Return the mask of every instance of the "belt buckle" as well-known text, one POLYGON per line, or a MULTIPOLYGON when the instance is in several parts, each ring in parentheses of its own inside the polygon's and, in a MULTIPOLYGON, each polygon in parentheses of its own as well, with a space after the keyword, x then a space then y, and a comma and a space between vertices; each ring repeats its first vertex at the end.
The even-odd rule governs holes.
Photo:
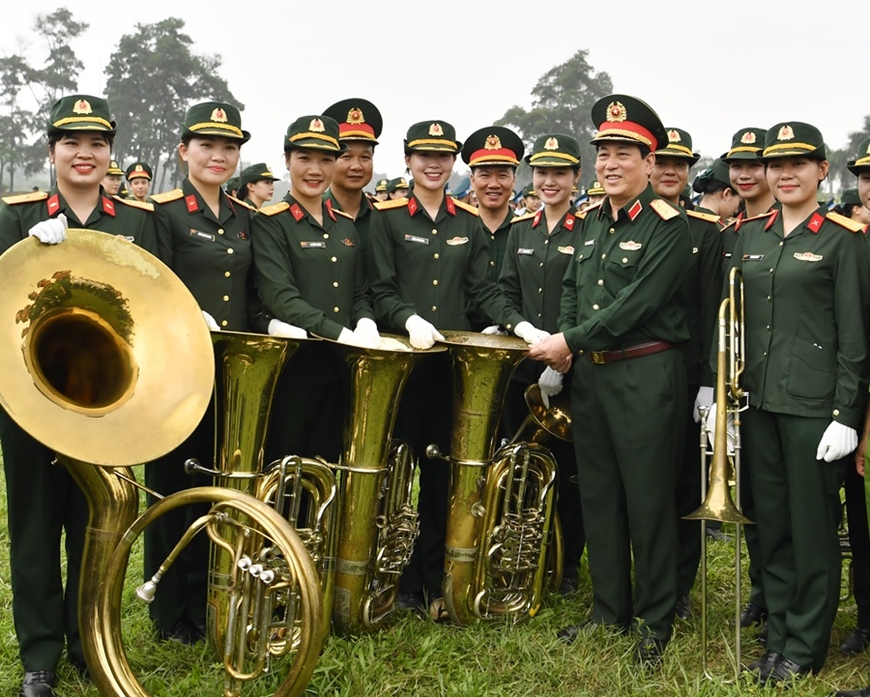
POLYGON ((589 354, 590 358, 594 364, 601 365, 605 364, 605 352, 601 351, 590 351, 589 354))

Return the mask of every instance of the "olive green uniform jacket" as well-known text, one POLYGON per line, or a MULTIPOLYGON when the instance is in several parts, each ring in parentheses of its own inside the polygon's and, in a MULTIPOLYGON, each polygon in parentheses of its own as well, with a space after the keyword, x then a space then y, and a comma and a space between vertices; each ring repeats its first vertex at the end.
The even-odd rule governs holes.
MULTIPOLYGON (((361 196, 362 199, 359 212, 356 218, 351 218, 354 224, 359 239, 361 258, 366 260, 370 226, 375 213, 374 205, 366 194, 362 191, 361 196)), ((324 195, 324 201, 330 210, 341 211, 341 206, 332 193, 330 189, 324 195)))
POLYGON ((714 330, 717 320, 722 283, 721 227, 718 216, 709 211, 698 209, 686 211, 692 248, 692 258, 686 274, 684 296, 687 300, 688 319, 690 339, 685 346, 689 385, 713 386, 713 374, 708 362, 714 330))

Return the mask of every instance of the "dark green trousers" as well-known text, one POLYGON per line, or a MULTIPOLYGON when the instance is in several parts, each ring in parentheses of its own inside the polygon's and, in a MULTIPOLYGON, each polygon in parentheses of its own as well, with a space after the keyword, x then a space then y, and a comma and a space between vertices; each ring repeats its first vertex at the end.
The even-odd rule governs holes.
POLYGON ((762 574, 769 615, 768 648, 801 665, 820 669, 824 664, 839 600, 841 560, 837 531, 840 503, 839 492, 848 458, 832 463, 816 460, 817 445, 831 420, 773 413, 750 407, 743 415, 742 436, 744 460, 750 460, 749 471, 756 502, 754 514, 760 545, 762 574))
POLYGON ((88 506, 83 494, 62 465, 52 465, 54 453, 27 434, 0 408, 0 443, 2 447, 6 482, 13 618, 21 660, 26 671, 55 670, 66 643, 70 659, 84 661, 78 625, 78 600, 85 532, 88 520, 88 506), (65 547, 67 555, 66 580, 63 576, 61 561, 61 534, 65 532, 65 547))
POLYGON ((652 355, 597 366, 584 356, 575 356, 572 395, 572 423, 586 536, 589 568, 593 585, 592 621, 626 627, 634 623, 643 634, 666 640, 670 638, 676 598, 677 542, 675 494, 677 463, 682 444, 686 400, 686 369, 683 354, 675 349, 652 355), (631 575, 633 556, 635 584, 632 594, 631 575))

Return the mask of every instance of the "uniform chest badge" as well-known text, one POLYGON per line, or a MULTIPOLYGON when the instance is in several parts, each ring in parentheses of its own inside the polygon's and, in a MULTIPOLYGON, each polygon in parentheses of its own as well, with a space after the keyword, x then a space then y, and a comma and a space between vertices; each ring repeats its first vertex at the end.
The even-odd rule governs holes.
POLYGON ((823 255, 819 255, 809 252, 804 252, 800 253, 796 252, 793 256, 796 259, 800 261, 813 262, 818 262, 823 259, 823 255))
POLYGON ((695 254, 696 254, 699 252, 699 248, 697 247, 693 247, 692 249, 692 253, 695 254))
POLYGON ((404 235, 404 241, 409 242, 423 244, 428 245, 430 241, 426 238, 422 237, 408 234, 404 235))
POLYGON ((587 240, 584 242, 584 246, 590 246, 594 245, 595 241, 594 239, 590 239, 592 240, 587 240))
POLYGON ((355 245, 353 241, 349 238, 345 238, 341 241, 343 245, 349 247, 354 247, 355 245))
POLYGON ((627 241, 625 242, 620 242, 619 245, 620 249, 627 251, 635 251, 639 250, 643 246, 642 243, 638 243, 633 241, 627 241))
POLYGON ((204 240, 210 241, 212 242, 216 240, 215 235, 205 232, 201 231, 191 228, 189 232, 190 235, 204 240))
POLYGON ((764 259, 765 254, 744 254, 742 258, 743 261, 760 261, 764 259))
POLYGON ((534 254, 534 249, 532 248, 518 248, 517 250, 517 254, 520 255, 528 255, 530 256, 534 254))
POLYGON ((237 234, 238 239, 243 240, 243 241, 248 239, 248 234, 244 231, 239 231, 237 234))
POLYGON ((300 241, 300 245, 302 249, 326 249, 326 243, 322 241, 300 241))
POLYGON ((446 240, 446 244, 449 246, 454 246, 463 245, 468 243, 469 239, 468 237, 464 237, 454 236, 456 237, 446 240))
POLYGON ((559 253, 573 255, 575 250, 574 246, 559 246, 557 249, 559 253))

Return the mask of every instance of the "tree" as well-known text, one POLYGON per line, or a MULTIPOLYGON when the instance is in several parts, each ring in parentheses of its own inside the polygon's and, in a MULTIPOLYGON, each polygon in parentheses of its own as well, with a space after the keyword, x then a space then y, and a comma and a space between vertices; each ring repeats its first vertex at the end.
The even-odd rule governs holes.
POLYGON ((589 117, 594 103, 613 91, 611 77, 605 72, 595 72, 587 60, 588 51, 580 49, 568 61, 551 69, 540 78, 532 91, 532 108, 528 110, 516 105, 507 110, 497 124, 515 128, 529 149, 538 136, 551 132, 568 134, 578 139, 581 145, 581 160, 586 163, 587 170, 593 161, 593 148, 587 144, 594 134, 594 128, 589 117))
POLYGON ((198 56, 191 53, 192 39, 183 32, 184 20, 169 18, 154 24, 136 24, 136 33, 122 37, 105 70, 107 77, 106 95, 119 128, 114 149, 118 161, 135 158, 151 163, 156 174, 160 170, 160 180, 155 182, 155 191, 163 190, 168 171, 175 185, 180 173, 175 155, 180 135, 180 129, 186 109, 193 103, 212 99, 235 104, 241 111, 244 107, 232 94, 226 82, 218 73, 221 63, 220 56, 198 56))
POLYGON ((832 192, 845 189, 856 188, 857 184, 855 176, 846 168, 846 162, 855 159, 860 143, 870 137, 870 115, 864 117, 864 123, 862 129, 849 134, 847 145, 841 150, 829 150, 828 155, 830 166, 828 181, 832 192))

